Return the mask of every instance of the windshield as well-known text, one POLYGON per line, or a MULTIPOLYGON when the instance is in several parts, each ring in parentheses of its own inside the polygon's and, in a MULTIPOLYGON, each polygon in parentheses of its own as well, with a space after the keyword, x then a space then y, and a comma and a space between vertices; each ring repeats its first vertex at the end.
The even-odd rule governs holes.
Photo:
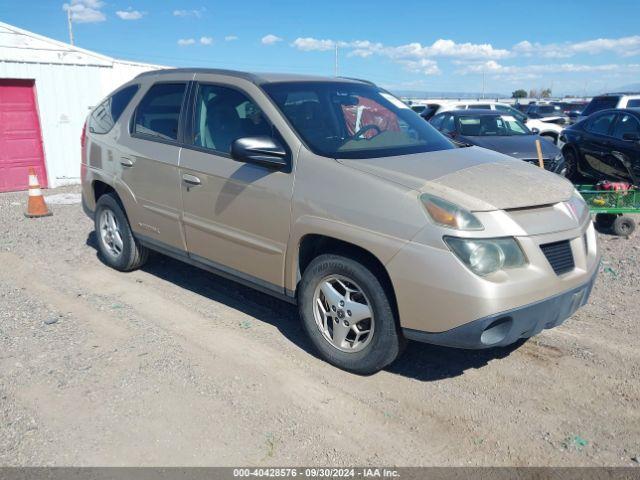
POLYGON ((551 114, 556 115, 560 115, 562 114, 562 110, 557 106, 551 105, 547 105, 545 106, 538 106, 537 109, 537 113, 542 114, 548 115, 551 114))
POLYGON ((392 95, 374 86, 355 83, 337 82, 288 82, 263 85, 263 88, 276 104, 303 141, 314 153, 331 158, 371 158, 442 150, 456 148, 451 142, 432 127, 409 107, 392 95))
POLYGON ((531 134, 530 130, 521 122, 511 115, 470 115, 466 116, 460 116, 458 120, 459 124, 460 134, 464 136, 506 136, 527 135, 531 134))

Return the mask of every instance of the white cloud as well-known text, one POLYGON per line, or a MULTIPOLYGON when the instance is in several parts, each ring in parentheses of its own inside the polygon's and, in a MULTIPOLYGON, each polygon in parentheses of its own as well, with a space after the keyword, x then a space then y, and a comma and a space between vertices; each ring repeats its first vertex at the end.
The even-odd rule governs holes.
POLYGON ((212 45, 213 43, 213 38, 211 37, 202 36, 200 39, 200 44, 205 45, 212 45))
POLYGON ((420 59, 418 60, 398 60, 398 63, 404 66, 405 69, 411 72, 416 73, 421 73, 425 75, 439 75, 442 73, 436 61, 429 59, 420 59))
POLYGON ((238 36, 232 35, 228 35, 224 37, 224 40, 227 42, 238 40, 238 36))
POLYGON ((299 37, 294 40, 291 45, 299 50, 304 51, 324 51, 331 50, 335 48, 336 42, 328 39, 324 40, 307 37, 303 38, 299 37))
POLYGON ((566 63, 562 64, 538 64, 518 66, 506 66, 492 60, 483 63, 467 65, 459 70, 455 73, 464 74, 482 73, 495 74, 538 75, 543 74, 572 73, 601 73, 605 72, 626 73, 640 72, 640 64, 598 64, 600 65, 566 63))
POLYGON ((141 12, 137 10, 133 10, 130 6, 126 11, 121 11, 123 10, 116 11, 116 15, 120 18, 124 20, 137 20, 142 18, 146 13, 147 12, 141 12))
POLYGON ((70 0, 72 2, 63 4, 63 11, 70 11, 72 21, 76 23, 92 23, 101 22, 106 20, 106 16, 101 10, 104 5, 104 2, 100 0, 70 0))
POLYGON ((187 10, 186 9, 176 10, 173 11, 173 15, 179 17, 190 17, 201 18, 206 11, 206 7, 201 7, 203 8, 187 10))
POLYGON ((578 54, 594 55, 609 52, 625 57, 640 55, 640 36, 636 35, 614 39, 603 38, 577 42, 553 43, 550 44, 532 43, 526 40, 514 45, 512 52, 525 56, 539 56, 547 58, 568 58, 578 54))
POLYGON ((195 39, 191 38, 187 39, 180 39, 176 42, 180 46, 190 46, 195 44, 196 43, 195 39))
POLYGON ((267 45, 272 45, 283 40, 282 38, 277 36, 273 34, 269 34, 262 37, 261 42, 262 44, 267 45))

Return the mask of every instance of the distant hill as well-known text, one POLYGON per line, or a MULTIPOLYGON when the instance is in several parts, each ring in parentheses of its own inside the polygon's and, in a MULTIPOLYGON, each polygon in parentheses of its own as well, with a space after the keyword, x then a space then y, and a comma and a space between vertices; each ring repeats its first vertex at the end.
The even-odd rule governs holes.
POLYGON ((612 92, 640 92, 640 83, 632 83, 634 84, 629 84, 622 86, 620 86, 614 89, 610 90, 612 92))
MULTIPOLYGON (((393 93, 400 97, 421 99, 436 98, 467 99, 478 99, 483 98, 483 94, 480 92, 446 92, 426 91, 404 90, 394 90, 393 93)), ((488 99, 507 98, 511 96, 499 93, 491 92, 484 92, 484 98, 488 99)))

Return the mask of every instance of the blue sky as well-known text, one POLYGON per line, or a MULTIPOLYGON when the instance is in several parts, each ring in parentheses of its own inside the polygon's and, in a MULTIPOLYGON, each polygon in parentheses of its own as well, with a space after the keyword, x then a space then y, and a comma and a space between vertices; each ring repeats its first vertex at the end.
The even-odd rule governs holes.
POLYGON ((273 1, 70 0, 66 3, 56 0, 0 0, 0 20, 59 40, 68 41, 65 8, 72 8, 76 45, 111 56, 172 66, 205 66, 257 71, 281 71, 332 75, 334 71, 334 47, 338 45, 340 74, 370 79, 383 86, 396 90, 481 91, 484 71, 486 91, 509 93, 516 88, 533 89, 551 87, 556 94, 597 93, 640 81, 640 0, 578 1, 565 0, 516 2, 512 0, 396 1, 327 0, 316 2, 292 1, 273 1))

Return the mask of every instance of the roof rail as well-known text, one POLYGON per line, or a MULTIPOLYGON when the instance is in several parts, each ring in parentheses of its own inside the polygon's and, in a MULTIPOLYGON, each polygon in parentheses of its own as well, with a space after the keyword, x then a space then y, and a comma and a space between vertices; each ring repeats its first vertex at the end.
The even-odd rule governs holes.
POLYGON ((223 69, 203 68, 170 68, 166 69, 154 70, 141 73, 136 78, 159 75, 168 75, 178 73, 186 73, 190 74, 203 73, 225 75, 245 79, 257 84, 261 78, 257 75, 247 72, 223 69))
POLYGON ((335 78, 340 78, 348 80, 358 81, 372 86, 377 86, 375 83, 368 80, 357 78, 355 77, 339 76, 335 78))

